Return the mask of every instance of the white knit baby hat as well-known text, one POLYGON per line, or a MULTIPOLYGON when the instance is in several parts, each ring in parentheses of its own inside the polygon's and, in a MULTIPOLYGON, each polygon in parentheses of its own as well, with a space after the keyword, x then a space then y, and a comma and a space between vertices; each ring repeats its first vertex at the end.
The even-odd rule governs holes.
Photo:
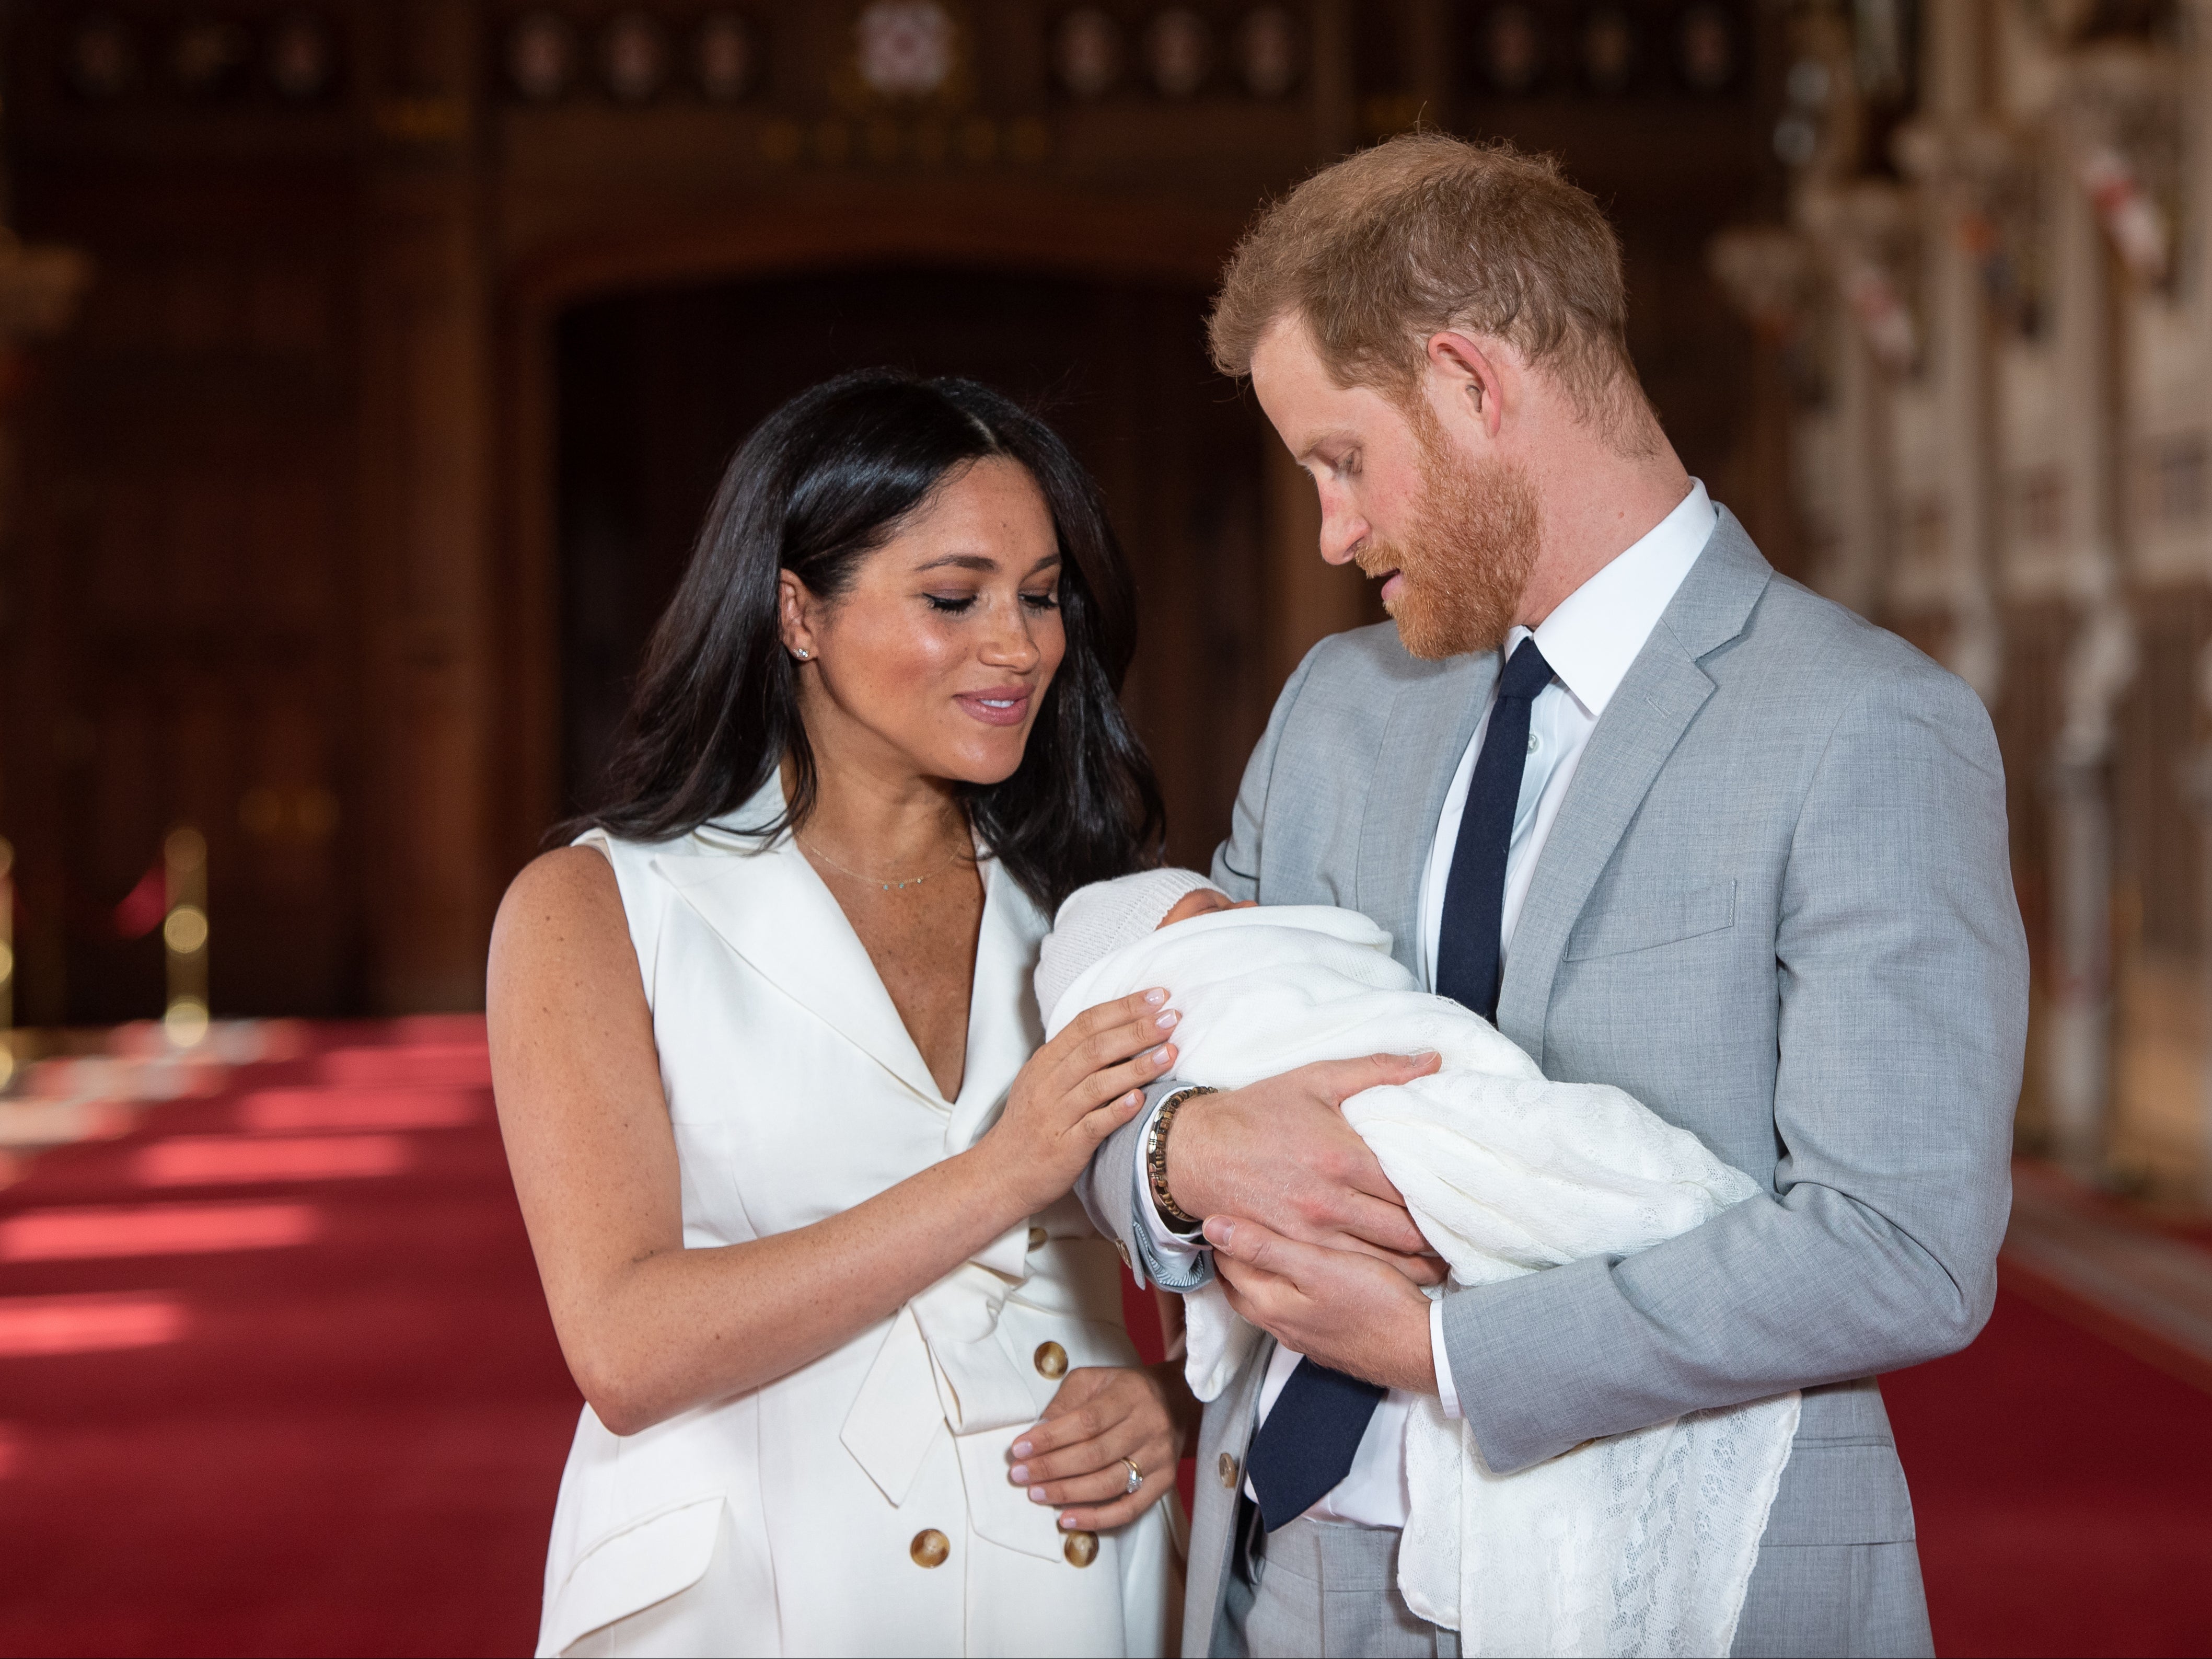
POLYGON ((1162 867, 1080 888, 1066 900, 1058 911, 1052 933, 1044 939, 1034 981, 1039 1008, 1049 1030, 1057 1002, 1081 973, 1109 953, 1155 930, 1169 910, 1189 892, 1215 886, 1207 878, 1188 870, 1162 867))

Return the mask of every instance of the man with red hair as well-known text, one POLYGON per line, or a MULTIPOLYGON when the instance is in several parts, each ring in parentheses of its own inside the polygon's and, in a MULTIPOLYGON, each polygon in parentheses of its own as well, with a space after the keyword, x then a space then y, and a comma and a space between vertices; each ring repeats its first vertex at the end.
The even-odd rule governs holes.
MULTIPOLYGON (((1322 171, 1261 215, 1230 264, 1211 323, 1217 363, 1243 376, 1322 498, 1321 556, 1377 579, 1392 623, 1323 640, 1290 678, 1249 769, 1212 875, 1231 898, 1364 909, 1427 986, 1490 1017, 1555 1079, 1618 1085, 1764 1184, 1765 1193, 1640 1255, 1582 1261, 1426 1298, 1436 1270, 1397 1194, 1335 1109, 1352 1092, 1426 1070, 1419 1056, 1311 1067, 1234 1091, 1165 1091, 1093 1161, 1085 1200, 1157 1283, 1187 1289, 1217 1273, 1237 1308, 1274 1339, 1206 1414, 1187 1607, 1185 1653, 1425 1655, 1460 1651, 1458 1631, 1417 1614, 1397 1592, 1396 1550, 1407 1513, 1405 1422, 1416 1407, 1462 1419, 1488 1470, 1506 1476, 1593 1439, 1797 1389, 1802 1423, 1770 1511, 1732 1639, 1742 1655, 1931 1652, 1910 1501, 1875 1376, 1963 1346, 1990 1310, 2027 1021, 2027 951, 2009 877, 2002 774, 1990 720, 1970 689, 1900 641, 1780 576, 1677 459, 1628 359, 1620 251, 1601 211, 1547 161, 1430 133, 1395 140, 1322 171)), ((1621 1653, 1674 1650, 1626 1602, 1614 1612, 1621 1653)))

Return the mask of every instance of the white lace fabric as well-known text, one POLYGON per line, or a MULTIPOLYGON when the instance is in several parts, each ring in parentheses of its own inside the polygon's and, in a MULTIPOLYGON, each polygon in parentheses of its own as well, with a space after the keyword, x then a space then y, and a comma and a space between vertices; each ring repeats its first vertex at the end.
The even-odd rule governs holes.
MULTIPOLYGON (((1232 1088, 1316 1060, 1434 1048, 1443 1059, 1437 1074, 1356 1096, 1343 1107, 1462 1286, 1484 1284, 1593 1255, 1626 1256, 1687 1231, 1761 1188, 1618 1088, 1547 1081, 1527 1054, 1462 1005, 1423 993, 1389 953, 1389 937, 1358 914, 1321 906, 1213 913, 1137 939, 1089 966, 1059 1001, 1054 1018, 1150 985, 1166 986, 1181 1013, 1179 1076, 1232 1088)), ((1594 1441, 1522 1472, 1499 1476, 1484 1466, 1467 1423, 1448 1419, 1433 1397, 1415 1402, 1406 1447, 1411 1513, 1400 1552, 1399 1587, 1417 1614, 1460 1632, 1462 1651, 1473 1655, 1701 1655, 1727 1653, 1797 1423, 1800 1397, 1793 1393, 1594 1441)), ((1188 1379, 1201 1400, 1216 1399, 1251 1356, 1259 1339, 1211 1285, 1188 1297, 1188 1379)))

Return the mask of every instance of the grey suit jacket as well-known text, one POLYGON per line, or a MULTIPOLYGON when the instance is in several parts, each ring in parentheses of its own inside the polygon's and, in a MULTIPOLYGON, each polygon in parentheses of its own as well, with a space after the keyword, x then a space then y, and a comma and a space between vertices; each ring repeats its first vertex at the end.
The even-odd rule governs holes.
MULTIPOLYGON (((1807 1390, 1802 1427, 1767 1531, 1736 1651, 1899 1653, 1928 1650, 1911 1506, 1874 1376, 1962 1347, 1987 1319, 2009 1200, 2008 1158, 2026 1033, 2027 955, 2009 873, 2002 766, 1988 715, 1968 687, 1895 637, 1773 573, 1725 508, 1714 533, 1596 726, 1540 860, 1505 966, 1498 1024, 1554 1079, 1618 1085, 1771 1190, 1638 1256, 1591 1259, 1448 1297, 1443 1322, 1456 1392, 1487 1463, 1510 1473, 1599 1437, 1796 1388, 1807 1390)), ((1235 898, 1352 907, 1376 920, 1412 965, 1419 882, 1450 777, 1487 701, 1496 657, 1417 661, 1387 624, 1324 640, 1292 675, 1248 769, 1214 877, 1235 898)), ((1206 1415, 1187 1600, 1186 1654, 1234 1650, 1220 1607, 1231 1519, 1265 1353, 1206 1415)), ((1156 1269, 1147 1235, 1134 1221, 1134 1126, 1103 1147, 1080 1188, 1096 1219, 1156 1269)))

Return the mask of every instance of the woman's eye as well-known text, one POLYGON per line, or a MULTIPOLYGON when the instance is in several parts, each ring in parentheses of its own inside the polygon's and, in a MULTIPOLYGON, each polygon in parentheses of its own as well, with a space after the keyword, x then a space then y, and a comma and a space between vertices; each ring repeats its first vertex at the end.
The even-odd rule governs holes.
POLYGON ((1023 602, 1033 610, 1040 611, 1049 611, 1059 608, 1059 600, 1056 588, 1037 592, 1026 592, 1022 595, 1023 602))
POLYGON ((951 596, 924 594, 924 599, 933 610, 941 614, 957 615, 964 613, 972 608, 975 602, 975 595, 951 596))

